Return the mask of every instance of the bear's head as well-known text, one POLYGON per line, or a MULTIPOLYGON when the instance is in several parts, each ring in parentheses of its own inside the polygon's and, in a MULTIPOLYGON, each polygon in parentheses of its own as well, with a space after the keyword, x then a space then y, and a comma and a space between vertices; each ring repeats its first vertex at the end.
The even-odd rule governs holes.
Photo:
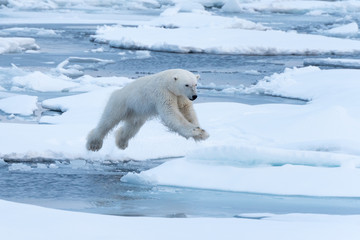
POLYGON ((180 69, 177 69, 172 72, 170 81, 171 81, 169 88, 170 91, 177 96, 182 96, 186 97, 190 100, 192 101, 196 99, 197 97, 197 80, 198 80, 200 76, 199 75, 195 75, 192 73, 188 71, 180 69))

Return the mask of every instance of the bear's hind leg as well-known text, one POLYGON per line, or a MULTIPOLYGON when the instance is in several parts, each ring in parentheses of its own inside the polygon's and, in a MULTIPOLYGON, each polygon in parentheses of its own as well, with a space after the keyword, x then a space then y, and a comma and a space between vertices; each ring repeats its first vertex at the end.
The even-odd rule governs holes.
POLYGON ((125 149, 127 148, 129 139, 130 139, 136 135, 145 122, 147 120, 127 120, 123 123, 125 124, 117 130, 116 135, 116 144, 119 148, 124 150, 125 149))
POLYGON ((110 130, 114 127, 123 119, 127 112, 123 111, 118 111, 117 113, 115 107, 114 109, 115 104, 111 104, 110 100, 106 107, 98 124, 93 130, 91 130, 87 137, 87 141, 86 146, 87 149, 92 151, 96 151, 100 150, 103 144, 103 140, 110 130))

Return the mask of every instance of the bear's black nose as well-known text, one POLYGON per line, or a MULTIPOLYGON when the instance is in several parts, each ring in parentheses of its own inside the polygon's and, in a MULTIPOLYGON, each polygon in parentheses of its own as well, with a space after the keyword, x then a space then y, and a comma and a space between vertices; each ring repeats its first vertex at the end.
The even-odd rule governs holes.
POLYGON ((193 95, 192 98, 193 99, 189 99, 193 101, 194 100, 197 98, 197 95, 193 95))

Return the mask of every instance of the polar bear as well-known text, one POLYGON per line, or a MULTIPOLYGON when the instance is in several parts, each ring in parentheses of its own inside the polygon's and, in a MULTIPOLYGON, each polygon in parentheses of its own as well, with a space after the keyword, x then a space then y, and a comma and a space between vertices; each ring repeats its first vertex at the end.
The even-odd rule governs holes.
POLYGON ((149 119, 153 117, 159 116, 165 126, 187 139, 192 138, 196 141, 204 140, 209 137, 208 133, 200 127, 192 102, 197 98, 197 81, 199 77, 186 70, 180 69, 171 69, 140 78, 120 89, 113 92, 109 99, 99 122, 96 127, 88 134, 86 146, 88 150, 97 151, 102 148, 103 140, 109 131, 122 121, 123 125, 116 131, 116 145, 121 149, 126 149, 128 145, 128 141, 135 136, 144 123, 149 119))

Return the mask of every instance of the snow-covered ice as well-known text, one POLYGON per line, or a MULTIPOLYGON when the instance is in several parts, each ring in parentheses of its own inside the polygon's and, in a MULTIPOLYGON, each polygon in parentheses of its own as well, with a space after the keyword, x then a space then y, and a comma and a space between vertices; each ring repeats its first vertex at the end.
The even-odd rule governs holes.
POLYGON ((307 66, 324 66, 329 67, 348 68, 359 69, 360 67, 360 59, 348 59, 328 58, 310 58, 304 60, 304 65, 307 66))
POLYGON ((114 63, 114 61, 112 60, 107 60, 95 58, 87 58, 73 57, 69 57, 58 65, 56 69, 59 73, 66 75, 66 76, 74 78, 79 77, 84 75, 83 71, 82 70, 86 68, 92 68, 96 69, 98 67, 105 66, 103 65, 114 63), (89 66, 84 67, 79 64, 86 64, 89 66), (68 64, 73 63, 72 66, 68 64))
POLYGON ((329 34, 330 35, 338 35, 349 36, 357 34, 359 32, 359 28, 357 23, 355 22, 350 23, 345 25, 335 27, 325 31, 325 33, 329 34))
POLYGON ((51 29, 24 27, 26 28, 14 27, 12 28, 5 28, 0 30, 0 36, 10 36, 8 35, 15 36, 22 36, 41 37, 59 37, 59 33, 51 29))
POLYGON ((39 99, 35 96, 21 95, 15 95, 17 96, 13 96, 2 99, 0 99, 0 110, 6 113, 13 114, 17 114, 25 116, 28 115, 32 115, 37 108, 38 110, 37 103, 37 99, 39 99))
POLYGON ((223 238, 230 239, 239 239, 239 237, 255 239, 317 239, 321 237, 331 240, 343 239, 354 240, 358 238, 358 225, 360 220, 360 216, 336 216, 309 214, 298 214, 276 215, 271 214, 241 215, 236 218, 157 218, 135 217, 121 217, 62 211, 0 200, 0 210, 2 214, 0 221, 0 238, 7 239, 10 235, 12 240, 18 240, 32 238, 41 239, 87 239, 91 240, 104 239, 160 239, 219 239, 223 238))
POLYGON ((31 38, 13 38, 15 37, 8 38, 0 37, 0 54, 9 53, 19 52, 29 50, 38 50, 39 48, 39 46, 35 43, 35 39, 31 38))
POLYGON ((93 38, 95 42, 106 43, 113 47, 129 49, 138 49, 171 52, 188 53, 237 54, 268 55, 309 54, 322 54, 326 53, 341 54, 348 54, 360 52, 360 41, 334 38, 323 36, 271 30, 265 31, 243 29, 223 28, 179 28, 171 29, 148 26, 133 27, 113 26, 105 26, 99 28, 93 38))

